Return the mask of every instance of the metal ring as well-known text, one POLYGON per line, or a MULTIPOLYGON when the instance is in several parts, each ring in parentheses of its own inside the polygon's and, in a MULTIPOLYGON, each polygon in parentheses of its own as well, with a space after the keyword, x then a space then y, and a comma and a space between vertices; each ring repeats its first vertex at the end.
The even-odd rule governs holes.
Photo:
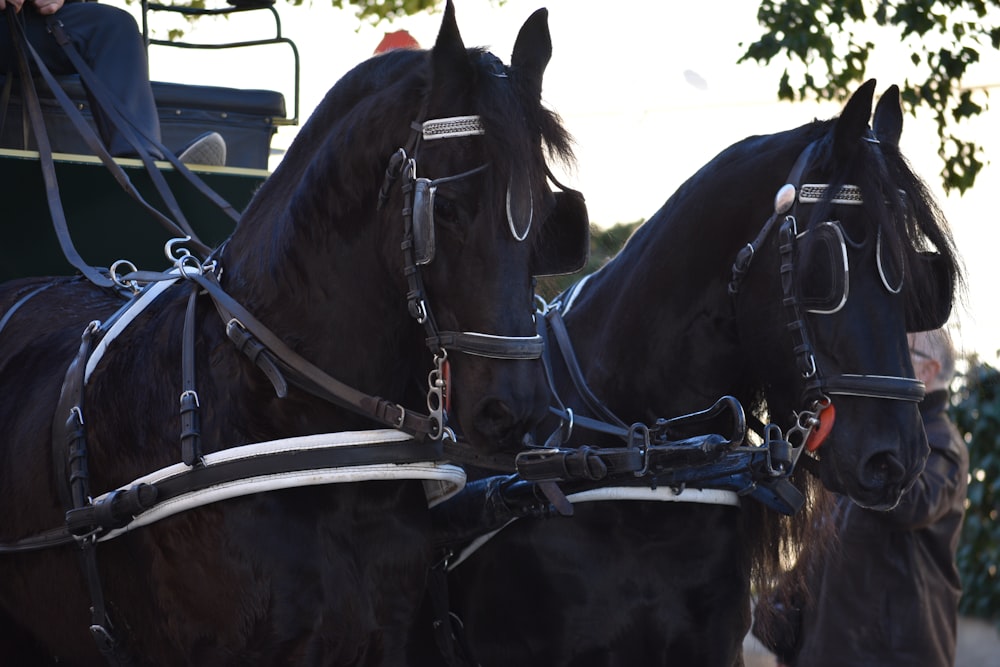
POLYGON ((566 412, 568 416, 568 429, 562 441, 564 443, 568 442, 572 435, 575 423, 574 419, 574 414, 572 409, 567 407, 566 412))
POLYGON ((126 282, 119 276, 125 274, 120 271, 120 267, 125 266, 130 270, 124 273, 133 273, 137 271, 135 264, 128 260, 120 259, 113 263, 109 269, 110 276, 115 285, 123 289, 130 289, 134 294, 139 292, 140 288, 136 280, 130 280, 126 282))
POLYGON ((203 268, 198 259, 189 253, 179 256, 175 261, 175 267, 183 278, 188 279, 189 277, 188 271, 189 269, 195 274, 200 276, 203 272, 203 268))

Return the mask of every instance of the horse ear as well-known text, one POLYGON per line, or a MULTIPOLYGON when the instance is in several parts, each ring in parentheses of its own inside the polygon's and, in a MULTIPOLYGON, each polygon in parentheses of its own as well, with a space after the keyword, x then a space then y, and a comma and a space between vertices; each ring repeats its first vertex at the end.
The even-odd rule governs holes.
POLYGON ((548 10, 543 8, 536 11, 529 17, 520 30, 516 39, 511 59, 511 70, 528 83, 540 98, 543 74, 552 54, 552 45, 547 23, 548 10))
POLYGON ((469 63, 467 52, 456 22, 454 5, 451 0, 447 0, 443 20, 432 53, 433 70, 436 81, 446 80, 448 74, 458 71, 462 75, 471 74, 472 69, 469 63))
POLYGON ((876 137, 879 141, 897 149, 902 130, 903 118, 898 85, 891 85, 880 98, 875 109, 873 127, 876 137))
POLYGON ((849 99, 836 123, 834 135, 834 153, 838 161, 843 162, 851 158, 860 147, 860 142, 867 132, 872 111, 872 106, 875 84, 875 79, 870 79, 861 86, 849 99))

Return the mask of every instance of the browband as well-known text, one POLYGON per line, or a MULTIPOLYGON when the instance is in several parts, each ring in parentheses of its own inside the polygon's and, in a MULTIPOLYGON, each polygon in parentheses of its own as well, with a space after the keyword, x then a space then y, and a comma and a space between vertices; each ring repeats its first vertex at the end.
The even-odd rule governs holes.
POLYGON ((462 116, 434 119, 423 122, 421 126, 422 138, 426 140, 431 140, 478 135, 484 135, 486 131, 478 114, 468 116, 462 116))

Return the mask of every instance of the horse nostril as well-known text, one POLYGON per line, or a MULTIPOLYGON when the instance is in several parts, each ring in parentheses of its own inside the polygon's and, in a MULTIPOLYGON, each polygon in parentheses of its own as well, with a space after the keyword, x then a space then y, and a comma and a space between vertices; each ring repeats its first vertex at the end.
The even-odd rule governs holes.
POLYGON ((883 452, 872 455, 865 463, 863 480, 872 488, 895 487, 900 487, 906 475, 906 469, 894 454, 887 452, 883 452))
POLYGON ((488 398, 480 402, 474 417, 475 428, 482 434, 493 439, 500 440, 506 439, 517 424, 519 420, 511 408, 505 401, 494 398, 488 398))

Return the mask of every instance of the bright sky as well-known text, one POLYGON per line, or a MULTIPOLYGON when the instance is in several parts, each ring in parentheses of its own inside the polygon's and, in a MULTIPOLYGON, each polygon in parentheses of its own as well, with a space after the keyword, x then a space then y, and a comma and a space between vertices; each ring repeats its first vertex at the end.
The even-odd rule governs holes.
MULTIPOLYGON (((759 34, 755 3, 744 0, 547 0, 508 0, 501 8, 489 0, 455 0, 458 23, 467 46, 487 46, 507 63, 519 26, 537 7, 548 6, 554 54, 545 76, 543 98, 560 115, 575 138, 578 166, 566 183, 584 191, 593 222, 602 226, 650 217, 684 180, 721 150, 748 135, 770 133, 838 114, 840 104, 778 104, 775 93, 782 65, 763 68, 753 64, 737 65, 741 42, 752 42, 759 34)), ((928 120, 906 117, 902 143, 904 153, 936 192, 952 226, 970 278, 967 303, 954 315, 960 345, 995 364, 1000 346, 1000 304, 993 291, 1000 282, 998 251, 1000 208, 991 196, 1000 192, 1000 165, 987 165, 969 194, 945 198, 940 185, 935 128, 928 120)), ((441 14, 416 16, 376 27, 360 26, 351 9, 334 10, 326 0, 299 7, 277 0, 284 35, 296 41, 302 57, 302 118, 307 116, 337 79, 372 52, 385 33, 406 28, 424 47, 434 44, 441 14)), ((282 90, 291 111, 291 50, 280 45, 251 50, 191 52, 160 47, 151 52, 151 75, 155 80, 282 90)), ((270 36, 268 24, 246 13, 227 20, 201 21, 187 35, 193 41, 232 41, 270 36)), ((909 72, 909 53, 894 35, 875 35, 878 46, 868 71, 882 90, 909 72)), ((988 161, 1000 154, 1000 110, 986 112, 962 134, 983 146, 988 161)), ((1000 54, 990 52, 965 83, 970 86, 1000 85, 1000 54)), ((282 128, 271 145, 279 149, 290 144, 298 128, 282 128)), ((154 26, 167 24, 157 15, 154 26)))

